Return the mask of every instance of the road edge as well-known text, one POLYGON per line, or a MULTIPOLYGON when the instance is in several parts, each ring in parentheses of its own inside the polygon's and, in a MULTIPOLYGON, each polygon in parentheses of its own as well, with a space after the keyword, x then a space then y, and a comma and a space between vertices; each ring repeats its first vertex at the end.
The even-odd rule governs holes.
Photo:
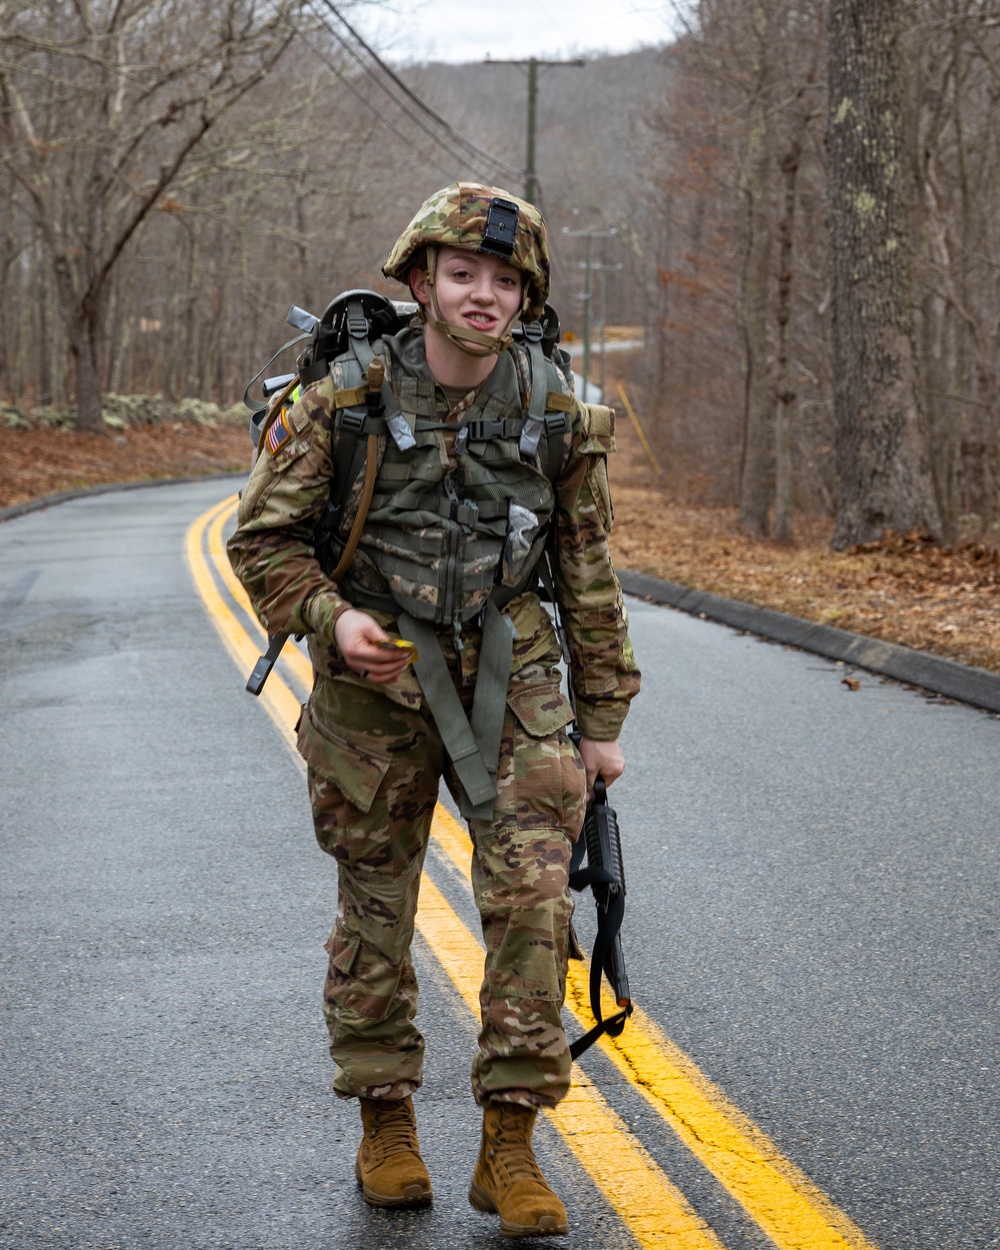
POLYGON ((40 510, 79 498, 111 492, 132 490, 154 486, 164 486, 226 479, 245 480, 248 472, 236 470, 176 477, 158 477, 120 483, 99 483, 94 485, 42 496, 0 509, 0 523, 40 510))
POLYGON ((778 611, 757 606, 642 574, 618 569, 619 580, 625 593, 653 602, 838 661, 992 712, 1000 712, 1000 675, 897 644, 860 635, 831 626, 815 623, 778 611))

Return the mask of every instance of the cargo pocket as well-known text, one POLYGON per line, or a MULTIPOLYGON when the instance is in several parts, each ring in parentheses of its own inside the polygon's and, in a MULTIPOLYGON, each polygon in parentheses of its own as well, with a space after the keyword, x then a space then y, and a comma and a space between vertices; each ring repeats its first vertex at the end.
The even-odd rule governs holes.
POLYGON ((351 974, 359 952, 361 939, 359 934, 347 931, 338 922, 324 946, 329 958, 329 968, 345 977, 351 974))
POLYGON ((532 738, 543 738, 556 733, 570 723, 573 718, 572 708, 559 686, 554 684, 524 687, 508 694, 507 703, 525 732, 532 738))
POLYGON ((557 684, 527 686, 508 694, 508 705, 516 719, 513 758, 510 764, 513 773, 517 823, 527 820, 561 830, 572 843, 577 839, 582 828, 585 805, 586 779, 579 756, 566 731, 573 718, 571 705, 557 684))
POLYGON ((349 802, 363 812, 369 811, 390 763, 389 756, 358 745, 316 722, 308 703, 303 710, 297 734, 298 750, 310 767, 323 778, 333 784, 349 802))
POLYGON ((327 945, 329 960, 326 987, 326 1000, 344 1009, 371 1020, 384 1019, 396 1001, 413 935, 421 862, 417 859, 400 878, 387 873, 341 871, 340 882, 344 912, 337 920, 327 945))

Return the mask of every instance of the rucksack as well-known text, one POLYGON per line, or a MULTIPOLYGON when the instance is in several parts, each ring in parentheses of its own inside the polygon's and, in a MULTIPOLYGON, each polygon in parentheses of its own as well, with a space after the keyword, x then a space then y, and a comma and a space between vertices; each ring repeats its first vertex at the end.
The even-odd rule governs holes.
POLYGON ((417 309, 417 304, 392 300, 373 291, 353 288, 342 293, 332 300, 320 318, 293 304, 285 320, 301 332, 281 346, 251 380, 244 393, 244 402, 251 412, 249 434, 257 450, 271 419, 297 387, 305 387, 325 376, 335 359, 347 351, 352 338, 369 345, 384 335, 399 332, 417 309), (292 347, 309 340, 296 359, 297 371, 267 378, 261 384, 262 402, 251 397, 251 388, 273 362, 292 347))

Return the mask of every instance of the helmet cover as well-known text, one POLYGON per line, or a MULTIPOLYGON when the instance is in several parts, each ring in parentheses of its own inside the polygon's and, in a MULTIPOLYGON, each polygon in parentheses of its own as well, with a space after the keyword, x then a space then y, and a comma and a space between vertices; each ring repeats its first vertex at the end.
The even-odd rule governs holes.
POLYGON ((546 229, 540 211, 534 206, 502 189, 477 183, 459 182, 437 191, 426 200, 394 245, 382 269, 384 276, 406 283, 416 253, 424 246, 447 246, 502 257, 526 276, 525 301, 522 319, 530 322, 541 316, 548 294, 550 282, 550 263, 546 229))

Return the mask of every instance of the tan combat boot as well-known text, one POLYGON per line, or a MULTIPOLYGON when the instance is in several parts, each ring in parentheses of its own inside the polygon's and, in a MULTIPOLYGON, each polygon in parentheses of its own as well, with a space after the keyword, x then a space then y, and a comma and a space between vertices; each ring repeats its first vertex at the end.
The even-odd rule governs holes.
POLYGON ((519 1237, 564 1234, 569 1230, 565 1207, 545 1181, 533 1153, 531 1138, 537 1111, 508 1102, 485 1107, 481 1148, 469 1193, 469 1200, 476 1210, 500 1214, 501 1232, 508 1237, 519 1237))
POLYGON ((381 1207, 424 1204, 433 1200, 430 1179, 419 1150, 412 1099, 407 1097, 400 1100, 360 1099, 364 1136, 358 1152, 355 1172, 366 1201, 371 1205, 381 1207))

